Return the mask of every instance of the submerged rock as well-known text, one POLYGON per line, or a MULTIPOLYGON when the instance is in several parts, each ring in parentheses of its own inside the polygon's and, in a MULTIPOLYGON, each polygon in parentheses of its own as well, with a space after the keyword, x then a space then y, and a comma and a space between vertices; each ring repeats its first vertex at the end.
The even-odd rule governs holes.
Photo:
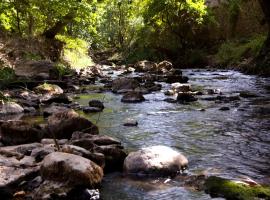
POLYGON ((128 103, 137 103, 145 101, 145 99, 143 95, 139 92, 129 92, 127 93, 122 97, 121 102, 128 103))
POLYGON ((44 180, 48 180, 58 182, 64 183, 69 186, 73 187, 77 186, 81 186, 85 187, 92 188, 100 184, 103 177, 103 172, 102 168, 97 165, 93 162, 87 159, 80 156, 75 155, 61 152, 54 152, 45 157, 41 166, 41 175, 44 180))
POLYGON ((161 176, 173 176, 186 168, 188 164, 188 159, 180 153, 168 147, 164 146, 154 146, 152 147, 144 148, 138 151, 130 153, 127 157, 124 162, 124 169, 126 173, 131 174, 161 176))

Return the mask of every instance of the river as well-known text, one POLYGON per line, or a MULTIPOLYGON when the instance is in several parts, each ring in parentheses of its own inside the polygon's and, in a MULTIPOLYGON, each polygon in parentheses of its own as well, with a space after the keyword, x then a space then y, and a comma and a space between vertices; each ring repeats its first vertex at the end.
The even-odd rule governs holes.
MULTIPOLYGON (((241 98, 241 100, 224 103, 202 100, 188 104, 176 104, 163 101, 166 97, 162 91, 144 95, 147 101, 137 104, 125 104, 120 102, 121 96, 110 93, 101 93, 86 95, 80 95, 79 103, 86 106, 91 98, 104 100, 106 109, 100 114, 90 114, 84 115, 93 121, 97 121, 101 134, 106 134, 118 138, 129 152, 140 148, 155 145, 165 145, 176 149, 184 154, 189 159, 189 167, 188 174, 197 174, 204 173, 217 175, 233 179, 242 176, 247 176, 259 182, 270 183, 270 83, 270 79, 247 75, 235 71, 217 70, 213 71, 194 69, 192 70, 183 70, 184 75, 189 76, 192 87, 200 90, 205 89, 217 89, 227 96, 239 95, 240 92, 250 92, 258 96, 253 98, 241 98), (138 120, 138 127, 123 127, 123 121, 127 118, 138 120), (228 111, 219 110, 223 106, 230 107, 228 111)), ((183 187, 177 178, 173 180, 159 179, 135 180, 124 177, 120 174, 116 173, 105 176, 102 186, 101 195, 104 200, 168 199, 199 200, 212 199, 207 194, 195 191, 191 188, 183 187)), ((169 88, 168 84, 163 83, 163 91, 169 88)))

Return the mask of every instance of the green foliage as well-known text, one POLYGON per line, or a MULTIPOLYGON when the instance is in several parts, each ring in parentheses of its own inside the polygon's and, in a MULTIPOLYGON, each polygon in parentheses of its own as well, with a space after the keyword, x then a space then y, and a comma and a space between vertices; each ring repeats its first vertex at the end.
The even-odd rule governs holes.
MULTIPOLYGON (((62 22, 69 13, 71 17, 68 22, 72 23, 73 21, 76 25, 76 22, 84 21, 92 11, 96 1, 82 0, 81 1, 75 0, 55 0, 51 1, 29 0, 1 0, 0 9, 0 26, 4 27, 6 30, 23 35, 30 36, 34 35, 38 35, 42 33, 46 30, 53 26, 58 22, 62 22)), ((61 30, 66 32, 67 30, 61 30)))
POLYGON ((255 57, 259 52, 266 38, 266 36, 262 35, 258 35, 251 38, 246 41, 238 41, 240 40, 226 42, 221 45, 216 56, 216 58, 217 62, 223 65, 225 65, 234 64, 242 61, 242 59, 251 57, 255 57))
POLYGON ((245 200, 264 199, 269 199, 270 197, 270 189, 269 187, 257 186, 250 186, 221 178, 217 177, 210 177, 206 180, 205 185, 206 191, 212 195, 210 196, 217 197, 224 197, 225 199, 232 200, 245 200))
MULTIPOLYGON (((72 68, 81 68, 86 67, 93 64, 93 62, 89 56, 88 55, 89 44, 85 41, 81 39, 77 38, 74 38, 66 36, 61 35, 57 35, 56 38, 61 41, 65 43, 64 49, 63 52, 63 58, 64 62, 67 62, 71 67, 72 68)), ((59 67, 60 72, 62 71, 61 67, 59 67)))
POLYGON ((1 88, 7 85, 13 81, 14 81, 15 77, 15 73, 13 69, 8 67, 3 67, 5 68, 0 68, 0 88, 1 88))

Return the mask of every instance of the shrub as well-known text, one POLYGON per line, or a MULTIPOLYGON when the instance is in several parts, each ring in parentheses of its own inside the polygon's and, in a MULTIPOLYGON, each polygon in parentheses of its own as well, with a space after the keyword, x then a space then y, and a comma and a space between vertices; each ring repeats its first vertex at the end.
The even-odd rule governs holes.
POLYGON ((81 39, 77 38, 74 38, 66 36, 61 35, 57 35, 56 38, 61 41, 65 43, 65 45, 63 51, 63 55, 62 57, 63 61, 68 63, 71 67, 72 68, 81 68, 86 67, 93 64, 93 62, 91 58, 90 58, 88 54, 89 44, 85 41, 81 39))
POLYGON ((222 44, 219 49, 218 52, 215 57, 217 62, 218 63, 224 65, 230 65, 235 64, 240 62, 244 59, 246 58, 255 57, 259 52, 267 36, 263 35, 257 35, 245 41, 238 41, 240 40, 233 41, 229 41, 222 44))

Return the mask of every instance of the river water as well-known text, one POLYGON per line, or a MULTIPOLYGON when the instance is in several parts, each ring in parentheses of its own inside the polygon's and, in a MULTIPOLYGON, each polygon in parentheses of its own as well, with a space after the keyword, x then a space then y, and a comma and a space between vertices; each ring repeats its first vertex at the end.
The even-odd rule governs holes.
MULTIPOLYGON (((189 174, 207 173, 230 178, 236 178, 242 176, 250 177, 256 181, 270 183, 270 79, 246 75, 233 71, 209 71, 208 70, 183 70, 190 79, 193 88, 201 89, 218 89, 226 96, 238 95, 240 92, 247 91, 259 96, 254 98, 241 98, 241 100, 224 103, 202 100, 188 104, 176 104, 163 101, 166 97, 162 91, 146 95, 147 101, 137 104, 127 104, 121 103, 121 96, 109 93, 82 95, 78 102, 83 105, 87 105, 90 99, 100 99, 104 101, 106 109, 100 114, 89 114, 85 116, 93 121, 97 121, 101 134, 106 134, 119 139, 129 152, 144 147, 155 145, 165 145, 176 149, 184 154, 189 160, 189 174), (123 127, 123 121, 127 118, 138 120, 138 127, 123 127), (218 109, 225 106, 230 107, 230 111, 222 111, 218 109)), ((195 191, 191 188, 181 187, 180 181, 163 179, 137 180, 127 178, 115 173, 106 176, 102 185, 101 193, 104 200, 168 199, 199 200, 211 199, 208 195, 202 192, 195 191)), ((163 83, 163 91, 170 86, 163 83)))

